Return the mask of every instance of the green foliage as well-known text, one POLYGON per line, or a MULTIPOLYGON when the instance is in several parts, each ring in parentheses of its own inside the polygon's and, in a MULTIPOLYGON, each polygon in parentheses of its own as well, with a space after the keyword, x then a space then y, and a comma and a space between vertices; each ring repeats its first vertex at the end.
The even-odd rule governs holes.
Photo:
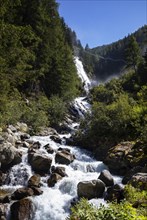
POLYGON ((144 220, 147 218, 140 213, 137 213, 137 209, 133 208, 131 204, 127 202, 125 202, 118 204, 110 204, 106 206, 102 206, 102 205, 98 208, 97 208, 90 204, 88 202, 86 199, 81 199, 79 203, 74 207, 71 208, 72 213, 70 217, 69 216, 69 220, 111 220, 144 220))
POLYGON ((48 113, 50 121, 51 126, 56 126, 60 124, 58 123, 61 123, 65 117, 67 110, 66 106, 62 99, 57 96, 52 96, 49 101, 48 109, 48 113))
POLYGON ((130 36, 129 42, 126 50, 126 54, 127 66, 130 67, 130 66, 134 68, 135 72, 137 71, 137 67, 139 63, 141 58, 139 46, 137 43, 137 42, 134 36, 130 36))

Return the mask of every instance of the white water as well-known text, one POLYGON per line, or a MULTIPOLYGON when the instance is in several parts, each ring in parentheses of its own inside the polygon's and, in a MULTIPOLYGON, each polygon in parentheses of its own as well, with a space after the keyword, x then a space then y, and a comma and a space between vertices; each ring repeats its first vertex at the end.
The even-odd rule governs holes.
MULTIPOLYGON (((30 198, 35 206, 36 210, 33 217, 33 220, 64 220, 68 217, 72 200, 77 197, 77 184, 82 181, 97 179, 99 175, 102 170, 108 168, 100 161, 96 161, 89 152, 83 149, 76 147, 72 147, 62 144, 63 145, 58 144, 51 140, 49 136, 42 137, 38 136, 30 138, 34 141, 38 141, 41 143, 41 147, 39 150, 41 154, 45 154, 53 158, 52 165, 65 167, 65 171, 68 176, 69 177, 65 177, 61 180, 52 188, 47 186, 47 180, 49 177, 49 175, 41 177, 41 190, 43 190, 43 194, 38 196, 30 197, 30 198), (56 154, 48 154, 44 147, 48 142, 52 148, 56 150, 60 147, 65 148, 69 148, 76 158, 69 166, 65 165, 55 164, 54 155, 56 154)), ((23 159, 21 163, 12 167, 9 174, 10 178, 9 183, 1 188, 13 191, 22 186, 26 186, 29 178, 34 174, 29 165, 27 161, 27 149, 22 148, 23 155, 23 159)), ((85 99, 85 97, 80 97, 75 99, 74 105, 77 110, 82 117, 89 108, 90 106, 85 99)), ((85 72, 83 72, 81 62, 78 58, 75 58, 76 65, 78 71, 81 71, 81 77, 85 82, 85 89, 87 92, 90 84, 85 72)), ((89 201, 97 206, 101 203, 105 203, 103 199, 93 199, 89 201)), ((121 183, 121 177, 113 176, 115 183, 121 183)), ((70 126, 77 126, 77 123, 74 123, 70 126)), ((64 134, 59 136, 64 138, 64 134)), ((69 134, 65 135, 65 136, 69 136, 69 134)))
POLYGON ((75 58, 74 61, 75 59, 75 64, 77 69, 77 73, 81 80, 84 86, 83 86, 87 94, 91 85, 91 82, 85 71, 82 63, 79 59, 80 58, 76 57, 75 58))

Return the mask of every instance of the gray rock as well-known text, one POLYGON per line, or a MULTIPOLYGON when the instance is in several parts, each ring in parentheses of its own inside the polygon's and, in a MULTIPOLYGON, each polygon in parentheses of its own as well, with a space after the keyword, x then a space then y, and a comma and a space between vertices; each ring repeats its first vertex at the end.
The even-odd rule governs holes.
POLYGON ((52 173, 50 177, 47 182, 49 187, 54 187, 54 186, 57 182, 63 178, 63 177, 56 173, 52 173))
POLYGON ((53 160, 49 157, 45 155, 41 155, 38 151, 38 153, 29 153, 28 156, 28 161, 30 164, 33 170, 39 173, 48 173, 50 169, 52 161, 53 160))
POLYGON ((114 180, 112 176, 108 170, 104 170, 99 174, 101 175, 97 178, 104 182, 106 186, 113 186, 114 184, 114 180))
POLYGON ((41 181, 40 175, 36 174, 32 176, 31 176, 29 180, 28 181, 28 187, 40 187, 40 179, 41 181))
POLYGON ((77 188, 78 197, 83 197, 89 199, 95 198, 99 198, 102 197, 105 190, 105 185, 102 181, 98 179, 99 180, 83 181, 78 183, 77 188))
POLYGON ((122 182, 123 184, 127 184, 129 180, 130 181, 132 177, 132 176, 136 174, 137 173, 142 171, 143 167, 139 166, 138 166, 136 167, 135 167, 128 171, 124 177, 123 176, 122 182))
POLYGON ((11 199, 14 200, 19 200, 29 196, 32 196, 34 193, 32 189, 31 188, 23 187, 24 188, 20 188, 15 191, 11 196, 11 199))
POLYGON ((63 150, 58 152, 57 152, 55 156, 55 161, 56 163, 69 165, 70 163, 74 161, 75 157, 74 155, 65 150, 63 150))
POLYGON ((129 184, 130 184, 135 187, 140 188, 142 190, 147 190, 147 173, 135 173, 137 174, 133 175, 131 179, 128 183, 129 184))

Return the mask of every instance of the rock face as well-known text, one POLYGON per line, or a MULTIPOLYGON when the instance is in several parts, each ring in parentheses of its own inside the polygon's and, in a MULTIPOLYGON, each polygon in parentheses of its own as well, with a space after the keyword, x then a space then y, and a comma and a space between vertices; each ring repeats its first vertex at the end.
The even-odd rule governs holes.
POLYGON ((139 172, 140 172, 144 169, 142 168, 144 167, 138 166, 136 167, 135 167, 128 171, 124 177, 123 176, 122 182, 123 184, 127 184, 129 180, 130 181, 132 177, 132 176, 139 172))
POLYGON ((53 187, 57 182, 63 178, 63 177, 56 173, 52 173, 50 177, 47 182, 49 187, 53 187))
POLYGON ((138 173, 134 175, 133 175, 131 179, 128 183, 135 187, 138 187, 142 190, 147 190, 147 173, 138 173))
POLYGON ((55 161, 56 163, 69 165, 70 163, 74 161, 75 158, 74 155, 69 152, 65 150, 64 150, 57 152, 55 156, 55 161))
POLYGON ((0 158, 1 168, 4 169, 12 166, 13 165, 17 164, 21 162, 21 156, 22 156, 18 150, 10 143, 9 142, 5 142, 5 143, 0 144, 0 158))
POLYGON ((144 157, 145 152, 145 148, 141 143, 137 142, 138 143, 128 142, 123 142, 113 147, 109 150, 105 159, 104 158, 104 162, 114 174, 124 175, 132 168, 139 165, 141 166, 145 166, 145 155, 144 157))
POLYGON ((106 193, 105 200, 112 202, 114 202, 114 201, 118 203, 120 203, 120 201, 124 199, 124 189, 119 185, 117 184, 108 188, 106 193))
POLYGON ((48 173, 50 169, 52 161, 53 160, 49 157, 45 155, 40 155, 42 154, 35 152, 37 153, 30 152, 32 153, 29 153, 28 157, 28 161, 30 164, 33 170, 40 173, 48 173))
POLYGON ((105 185, 102 181, 98 179, 99 180, 95 180, 87 181, 79 182, 77 188, 78 197, 83 197, 89 199, 95 198, 99 198, 102 197, 105 189, 105 185))
POLYGON ((97 178, 104 182, 106 186, 113 186, 114 184, 114 180, 112 176, 108 170, 104 170, 99 174, 101 175, 97 178))
POLYGON ((10 212, 11 212, 10 216, 10 220, 31 220, 32 218, 33 209, 34 209, 32 201, 26 198, 24 199, 23 199, 19 201, 15 202, 11 205, 10 212))

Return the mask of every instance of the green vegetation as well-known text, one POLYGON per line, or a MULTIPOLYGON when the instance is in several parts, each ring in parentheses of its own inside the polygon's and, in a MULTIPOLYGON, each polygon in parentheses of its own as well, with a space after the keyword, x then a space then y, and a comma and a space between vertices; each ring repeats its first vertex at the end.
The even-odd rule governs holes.
POLYGON ((25 0, 1 0, 0 17, 0 84, 1 88, 0 99, 0 126, 4 126, 9 123, 13 123, 24 120, 36 130, 38 126, 47 125, 50 123, 51 125, 59 123, 63 118, 63 108, 61 108, 61 103, 67 107, 67 103, 74 98, 77 94, 80 86, 73 60, 73 49, 70 40, 69 29, 62 18, 60 18, 58 11, 58 4, 53 0, 31 0, 33 1, 25 0), (56 106, 58 110, 61 109, 61 113, 56 112, 56 116, 51 114, 51 103, 56 106), (26 99, 29 99, 29 105, 26 105, 26 99), (56 99, 51 97, 58 97, 58 104, 56 99), (43 108, 45 104, 47 107, 43 108), (39 100, 42 95, 41 101, 39 100))
POLYGON ((147 40, 146 35, 147 29, 147 25, 145 25, 132 34, 118 41, 108 45, 99 46, 95 48, 89 49, 91 48, 86 47, 85 50, 79 48, 80 51, 79 56, 80 56, 85 68, 86 72, 90 74, 95 78, 102 82, 113 76, 120 75, 125 71, 128 64, 128 60, 126 58, 126 48, 127 50, 129 43, 130 45, 130 39, 135 38, 138 44, 139 48, 140 54, 143 55, 146 49, 147 45, 147 40))
POLYGON ((75 139, 78 144, 91 150, 96 153, 98 149, 101 149, 101 154, 105 153, 113 146, 123 141, 140 141, 145 148, 147 141, 147 91, 146 80, 144 80, 146 77, 146 55, 145 58, 140 64, 136 63, 139 66, 136 72, 132 70, 118 79, 113 79, 109 82, 98 86, 93 88, 90 93, 90 97, 92 105, 92 110, 91 114, 88 114, 85 120, 83 120, 81 124, 80 129, 76 135, 75 134, 75 139))
MULTIPOLYGON (((91 204, 85 199, 81 199, 75 206, 71 208, 72 213, 70 217, 69 216, 69 220, 145 220, 147 216, 146 215, 146 207, 138 208, 134 208, 130 202, 126 201, 119 204, 114 203, 110 203, 106 206, 101 205, 99 208, 97 208, 91 204)), ((144 196, 142 196, 145 200, 145 196, 143 194, 144 192, 141 194, 144 196)), ((136 193, 136 191, 133 192, 136 193)), ((136 195, 135 193, 134 197, 136 195)))

